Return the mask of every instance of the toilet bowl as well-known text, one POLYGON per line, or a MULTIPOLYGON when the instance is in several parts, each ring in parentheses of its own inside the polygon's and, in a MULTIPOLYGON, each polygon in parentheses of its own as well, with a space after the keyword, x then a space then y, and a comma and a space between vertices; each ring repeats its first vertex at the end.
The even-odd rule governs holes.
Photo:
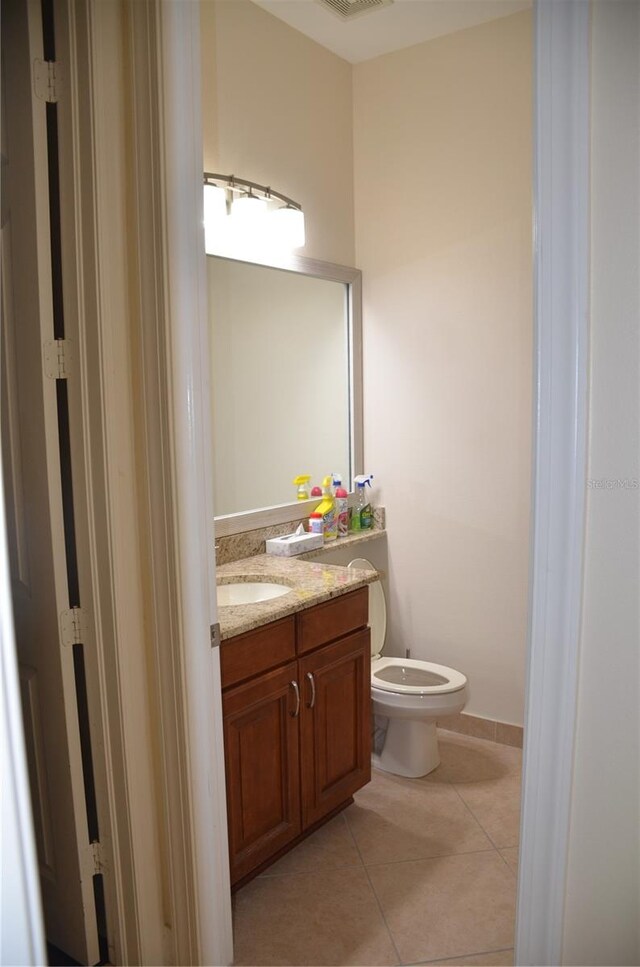
MULTIPOLYGON (((415 778, 423 776, 434 770, 440 763, 435 720, 460 712, 465 707, 468 697, 467 679, 461 672, 443 665, 424 661, 381 656, 386 634, 386 606, 384 592, 380 582, 369 585, 369 624, 371 631, 371 690, 374 721, 372 763, 376 768, 398 775, 415 778)), ((360 558, 350 562, 348 567, 366 570, 376 570, 368 560, 360 558)))

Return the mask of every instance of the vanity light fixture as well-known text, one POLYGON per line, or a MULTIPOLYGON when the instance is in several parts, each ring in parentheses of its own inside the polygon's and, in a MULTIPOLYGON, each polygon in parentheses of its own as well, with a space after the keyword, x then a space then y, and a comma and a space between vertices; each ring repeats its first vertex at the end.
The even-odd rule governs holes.
POLYGON ((223 175, 204 172, 204 217, 206 253, 241 258, 261 257, 272 251, 281 254, 303 247, 305 243, 304 215, 300 204, 268 186, 263 186, 232 175, 223 175))

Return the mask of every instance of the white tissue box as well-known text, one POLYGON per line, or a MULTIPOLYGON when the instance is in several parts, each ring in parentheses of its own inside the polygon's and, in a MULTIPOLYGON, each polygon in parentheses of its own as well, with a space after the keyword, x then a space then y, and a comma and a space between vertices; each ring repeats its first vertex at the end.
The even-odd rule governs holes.
POLYGON ((292 556, 321 547, 324 545, 324 539, 322 534, 304 532, 300 534, 296 533, 284 535, 266 540, 266 553, 274 555, 287 557, 292 556))

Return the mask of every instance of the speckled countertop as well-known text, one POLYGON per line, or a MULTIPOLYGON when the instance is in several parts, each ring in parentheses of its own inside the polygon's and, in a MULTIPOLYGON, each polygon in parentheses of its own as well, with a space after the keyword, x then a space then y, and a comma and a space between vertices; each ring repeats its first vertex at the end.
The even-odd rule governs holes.
POLYGON ((290 593, 274 599, 247 605, 218 607, 218 616, 223 640, 251 630, 301 610, 323 602, 378 580, 378 572, 352 569, 338 566, 261 554, 256 556, 221 565, 217 569, 217 584, 225 584, 239 582, 270 582, 288 585, 292 589, 290 593))
POLYGON ((351 532, 346 536, 332 542, 326 543, 322 546, 313 550, 304 552, 295 556, 300 560, 312 560, 317 561, 323 554, 327 554, 333 551, 340 550, 382 538, 386 536, 386 531, 382 529, 377 528, 356 533, 351 532))

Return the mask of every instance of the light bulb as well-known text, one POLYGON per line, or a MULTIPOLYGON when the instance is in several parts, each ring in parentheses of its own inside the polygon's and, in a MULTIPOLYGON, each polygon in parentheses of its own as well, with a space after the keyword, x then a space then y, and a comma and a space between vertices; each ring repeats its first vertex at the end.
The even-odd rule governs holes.
POLYGON ((248 193, 234 200, 231 208, 229 245, 235 255, 240 257, 260 251, 264 245, 267 222, 267 200, 248 193))
POLYGON ((305 243, 305 234, 304 215, 301 210, 288 206, 275 209, 270 215, 270 239, 277 248, 288 251, 303 247, 305 243))
POLYGON ((234 200, 232 204, 231 213, 231 217, 234 223, 248 230, 254 227, 260 228, 263 224, 263 221, 267 211, 267 204, 266 199, 258 197, 252 194, 245 194, 234 200))

